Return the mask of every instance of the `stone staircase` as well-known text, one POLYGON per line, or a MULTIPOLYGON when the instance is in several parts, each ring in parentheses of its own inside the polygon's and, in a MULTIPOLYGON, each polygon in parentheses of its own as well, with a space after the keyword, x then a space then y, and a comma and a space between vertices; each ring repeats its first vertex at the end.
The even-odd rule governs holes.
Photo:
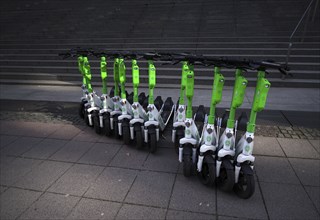
MULTIPOLYGON (((4 0, 1 4, 0 15, 1 32, 0 45, 0 84, 11 84, 52 85, 77 86, 81 84, 81 77, 78 71, 76 59, 63 60, 56 54, 78 46, 110 50, 116 49, 150 51, 193 52, 210 56, 221 56, 239 58, 247 58, 257 60, 274 60, 278 62, 285 62, 287 53, 289 36, 309 3, 303 0, 257 1, 253 2, 248 0, 222 2, 218 1, 165 0, 160 2, 155 0, 126 1, 61 1, 49 1, 45 0, 28 2, 24 2, 4 0)), ((276 71, 270 71, 268 77, 274 87, 311 87, 318 88, 320 84, 320 48, 319 13, 315 14, 314 22, 309 22, 305 38, 301 41, 302 29, 301 27, 294 38, 289 63, 293 77, 282 78, 281 74, 276 71)), ((163 62, 155 62, 157 70, 157 87, 166 88, 178 88, 180 83, 181 66, 163 65, 163 62)), ((195 66, 195 81, 196 87, 205 88, 211 88, 213 77, 213 67, 195 66)), ((93 74, 93 86, 100 86, 99 60, 93 56, 90 60, 93 74)), ((141 86, 147 86, 147 61, 139 60, 141 79, 141 86)), ((227 85, 233 85, 234 76, 234 70, 222 69, 227 85)), ((256 73, 249 70, 246 74, 250 86, 254 86, 256 73)), ((112 69, 113 63, 110 59, 108 66, 109 82, 112 82, 112 69)), ((127 81, 131 82, 130 61, 127 61, 127 81)))

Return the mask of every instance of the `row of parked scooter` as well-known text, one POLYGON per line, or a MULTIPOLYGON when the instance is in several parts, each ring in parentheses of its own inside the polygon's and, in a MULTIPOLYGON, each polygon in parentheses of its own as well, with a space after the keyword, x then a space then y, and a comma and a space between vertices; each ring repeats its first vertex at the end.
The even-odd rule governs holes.
POLYGON ((76 48, 61 54, 64 58, 71 57, 77 57, 79 70, 83 77, 82 96, 79 111, 80 116, 84 119, 87 125, 94 127, 96 133, 123 139, 125 144, 134 144, 137 148, 141 149, 147 146, 151 153, 155 153, 157 149, 157 144, 162 133, 172 118, 172 140, 180 161, 183 165, 183 172, 184 176, 190 176, 196 172, 203 184, 213 186, 216 182, 223 191, 235 191, 238 196, 245 199, 249 198, 254 194, 255 186, 253 171, 255 158, 252 154, 253 148, 256 117, 258 112, 264 109, 271 83, 265 78, 267 69, 277 69, 283 74, 287 74, 288 67, 278 63, 267 61, 258 62, 250 60, 240 60, 198 55, 186 53, 146 53, 119 51, 97 51, 76 48), (169 96, 164 103, 160 95, 154 98, 154 89, 156 85, 156 69, 154 63, 155 59, 173 64, 182 63, 182 73, 179 100, 175 105, 169 96), (194 95, 194 66, 200 64, 214 67, 212 94, 209 114, 205 113, 204 106, 200 106, 194 115, 191 103, 194 95), (220 68, 230 68, 235 69, 235 80, 232 99, 229 112, 224 119, 216 117, 216 105, 221 102, 223 88, 225 80, 220 68), (257 81, 249 120, 242 114, 241 120, 235 120, 236 109, 240 107, 244 100, 245 92, 248 82, 244 75, 244 70, 257 70, 257 81), (100 96, 92 89, 91 80, 91 68, 88 60, 88 56, 95 56, 100 58, 100 67, 102 83, 102 95, 100 96), (138 60, 145 59, 148 63, 148 96, 138 92, 140 81, 138 60), (126 91, 126 68, 125 63, 127 59, 131 60, 133 92, 129 94, 126 91), (114 85, 109 93, 107 83, 107 59, 113 59, 113 79, 114 85), (245 132, 237 142, 237 130, 239 124, 245 124, 244 128, 245 132))

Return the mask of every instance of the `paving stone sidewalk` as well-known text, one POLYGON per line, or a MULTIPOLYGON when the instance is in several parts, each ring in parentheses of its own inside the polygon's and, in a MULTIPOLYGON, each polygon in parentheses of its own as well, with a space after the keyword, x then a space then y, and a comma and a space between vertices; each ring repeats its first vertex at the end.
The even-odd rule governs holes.
POLYGON ((255 194, 248 200, 238 199, 234 193, 225 193, 215 188, 209 188, 202 185, 197 177, 185 178, 170 140, 161 139, 159 151, 154 155, 142 150, 137 150, 132 146, 123 145, 122 141, 98 135, 90 128, 77 124, 1 120, 0 125, 0 219, 220 219, 320 219, 320 190, 320 140, 281 138, 256 136, 254 154, 256 158, 255 172, 256 186, 255 194))

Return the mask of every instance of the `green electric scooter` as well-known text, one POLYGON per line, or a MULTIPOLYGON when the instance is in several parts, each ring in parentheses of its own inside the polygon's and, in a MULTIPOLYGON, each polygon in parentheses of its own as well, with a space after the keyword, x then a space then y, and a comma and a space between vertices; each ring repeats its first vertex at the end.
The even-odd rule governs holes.
POLYGON ((246 88, 248 83, 247 79, 243 75, 243 69, 237 67, 235 77, 235 84, 234 84, 232 100, 230 108, 229 116, 226 127, 224 132, 220 138, 217 152, 216 169, 216 175, 220 188, 225 191, 230 191, 233 189, 234 181, 234 170, 233 161, 235 154, 235 140, 236 134, 235 121, 235 117, 236 109, 242 105, 244 99, 245 93, 246 88))
POLYGON ((216 165, 215 155, 216 157, 216 151, 218 147, 221 124, 221 118, 217 118, 217 125, 215 128, 215 115, 216 105, 221 102, 222 96, 222 92, 224 84, 224 76, 221 74, 219 66, 215 66, 214 71, 214 78, 212 92, 212 96, 210 106, 210 112, 207 123, 205 124, 203 133, 201 137, 198 160, 197 165, 197 169, 199 173, 200 180, 204 185, 213 186, 215 182, 216 165))
POLYGON ((236 145, 234 161, 235 166, 234 189, 235 193, 241 198, 246 199, 250 198, 253 194, 255 190, 255 183, 253 174, 253 170, 255 158, 252 154, 254 145, 254 134, 255 130, 257 113, 261 111, 265 108, 267 97, 271 84, 266 78, 266 69, 270 68, 277 69, 283 74, 287 75, 286 71, 289 70, 287 66, 277 63, 266 61, 258 62, 250 61, 246 61, 245 64, 249 69, 253 69, 258 71, 257 76, 257 81, 255 90, 253 100, 249 121, 247 124, 246 133, 244 134, 236 145))

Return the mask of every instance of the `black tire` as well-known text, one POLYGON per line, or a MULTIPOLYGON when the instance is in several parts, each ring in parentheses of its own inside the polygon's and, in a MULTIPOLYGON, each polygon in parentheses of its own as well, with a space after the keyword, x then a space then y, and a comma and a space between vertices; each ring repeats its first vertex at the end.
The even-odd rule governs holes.
MULTIPOLYGON (((136 145, 137 149, 142 149, 144 146, 144 142, 142 132, 140 128, 140 130, 136 129, 135 130, 135 135, 136 145)), ((138 125, 139 127, 141 126, 139 125, 138 125)))
POLYGON ((80 118, 84 119, 85 111, 85 106, 84 106, 86 102, 84 101, 82 101, 79 106, 79 111, 78 111, 80 118))
POLYGON ((102 133, 107 136, 110 136, 112 132, 110 124, 110 116, 109 114, 105 114, 104 116, 103 114, 103 124, 102 133))
POLYGON ((183 131, 179 129, 177 129, 176 134, 175 141, 174 146, 175 144, 175 151, 178 155, 179 153, 179 152, 180 142, 179 144, 180 139, 184 137, 184 131, 183 131))
POLYGON ((185 177, 190 177, 192 174, 192 156, 192 145, 188 144, 186 144, 183 148, 183 173, 185 177))
POLYGON ((247 164, 242 165, 242 166, 240 171, 238 183, 237 182, 234 186, 234 190, 237 196, 243 199, 247 199, 251 197, 253 194, 255 190, 255 183, 253 174, 248 172, 248 169, 252 170, 251 169, 251 167, 247 164))
POLYGON ((157 143, 156 134, 155 132, 153 133, 149 133, 148 144, 149 142, 149 152, 151 153, 155 153, 157 149, 157 143))
POLYGON ((224 159, 222 162, 220 170, 220 174, 217 180, 219 188, 223 191, 228 192, 232 191, 235 183, 235 174, 233 169, 230 169, 230 167, 234 167, 229 159, 224 159))
POLYGON ((89 122, 88 113, 86 110, 84 113, 84 120, 86 125, 89 126, 90 126, 89 122))
POLYGON ((117 139, 120 139, 119 131, 118 124, 118 120, 114 120, 113 122, 113 126, 114 130, 113 128, 114 137, 117 139))
POLYGON ((210 187, 214 186, 215 182, 215 178, 216 174, 215 169, 215 162, 212 156, 210 155, 205 155, 203 161, 202 169, 200 173, 198 173, 198 175, 202 184, 203 184, 210 187))
POLYGON ((130 137, 130 129, 129 124, 127 120, 124 120, 122 123, 122 135, 124 143, 124 144, 129 145, 130 143, 131 138, 130 137))
POLYGON ((93 113, 92 116, 92 118, 94 129, 97 134, 101 134, 101 129, 99 119, 99 114, 97 113, 93 113))

